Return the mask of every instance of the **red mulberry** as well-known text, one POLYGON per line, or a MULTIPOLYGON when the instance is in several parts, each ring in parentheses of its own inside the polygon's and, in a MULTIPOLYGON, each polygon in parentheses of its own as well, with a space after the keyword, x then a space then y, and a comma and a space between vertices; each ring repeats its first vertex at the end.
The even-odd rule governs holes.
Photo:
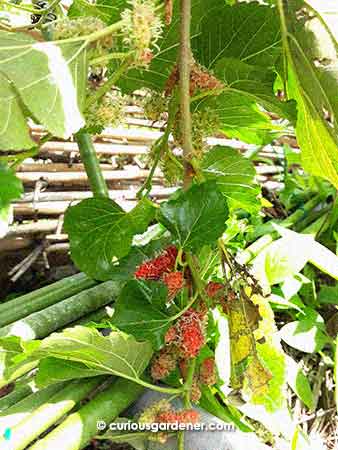
POLYGON ((135 277, 139 279, 143 279, 158 280, 167 272, 169 272, 174 269, 178 252, 177 248, 174 246, 170 246, 159 256, 152 260, 148 261, 144 263, 139 266, 135 273, 135 277))
POLYGON ((177 356, 173 350, 173 349, 169 347, 165 347, 158 354, 153 361, 151 368, 151 375, 154 380, 160 380, 167 377, 171 372, 175 369, 177 361, 177 356))
POLYGON ((196 411, 191 409, 189 410, 185 410, 181 411, 178 415, 178 422, 184 424, 194 424, 198 423, 200 419, 200 414, 196 411))
POLYGON ((220 290, 224 289, 224 285, 220 283, 213 282, 209 282, 207 286, 206 287, 206 292, 208 296, 212 298, 216 296, 220 290))
POLYGON ((215 361, 213 357, 209 357, 211 358, 206 358, 202 363, 200 367, 199 379, 201 383, 210 386, 214 385, 217 381, 217 377, 216 370, 215 361))
POLYGON ((168 289, 168 295, 169 299, 173 299, 177 294, 183 287, 184 286, 184 282, 183 273, 181 272, 168 272, 170 273, 165 273, 162 278, 168 289))
POLYGON ((198 312, 191 308, 186 311, 177 324, 177 328, 180 340, 180 349, 183 357, 189 358, 197 356, 201 348, 205 342, 202 323, 198 312))

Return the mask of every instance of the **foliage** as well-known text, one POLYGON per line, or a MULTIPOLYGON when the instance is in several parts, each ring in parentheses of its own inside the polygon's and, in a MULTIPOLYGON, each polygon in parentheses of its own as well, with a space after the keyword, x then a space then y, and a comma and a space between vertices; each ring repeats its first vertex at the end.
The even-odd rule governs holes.
POLYGON ((64 140, 75 135, 94 196, 68 208, 63 225, 70 238, 72 258, 78 268, 94 279, 115 284, 122 288, 114 305, 113 318, 92 326, 74 326, 50 335, 42 340, 25 341, 13 335, 0 338, 0 386, 36 367, 35 379, 40 386, 82 378, 113 375, 152 389, 181 397, 189 414, 192 402, 248 432, 254 426, 241 410, 244 402, 256 412, 272 415, 286 409, 286 382, 309 410, 315 406, 315 398, 302 370, 298 369, 291 349, 321 357, 325 351, 333 355, 334 337, 318 305, 337 305, 336 285, 325 286, 326 275, 332 281, 338 279, 336 190, 338 186, 337 71, 337 41, 323 19, 306 1, 228 2, 193 0, 191 15, 180 14, 181 1, 121 0, 115 2, 74 0, 66 15, 62 8, 24 6, 21 15, 39 14, 38 21, 18 30, 11 21, 22 5, 9 2, 9 25, 0 21, 0 114, 4 119, 0 134, 0 148, 7 165, 0 164, 0 219, 9 213, 10 203, 23 192, 10 161, 20 162, 25 156, 22 149, 34 154, 41 145, 30 138, 29 125, 32 121, 43 126, 50 135, 64 140), (110 199, 89 136, 121 121, 124 96, 146 88, 145 110, 149 119, 164 119, 163 134, 152 147, 150 175, 138 192, 138 204, 128 213, 110 199), (268 199, 259 184, 253 160, 260 146, 295 132, 301 155, 285 146, 284 190, 268 199), (159 206, 149 199, 154 173, 159 165, 180 188, 159 206), (208 144, 210 132, 255 145, 252 155, 228 146, 208 144), (282 212, 283 220, 268 220, 269 212, 282 212), (48 21, 55 10, 61 15, 52 25, 48 21), (191 27, 191 38, 185 37, 184 24, 191 27), (90 81, 100 74, 101 80, 95 87, 90 81), (99 330, 108 327, 111 333, 105 337, 99 330))

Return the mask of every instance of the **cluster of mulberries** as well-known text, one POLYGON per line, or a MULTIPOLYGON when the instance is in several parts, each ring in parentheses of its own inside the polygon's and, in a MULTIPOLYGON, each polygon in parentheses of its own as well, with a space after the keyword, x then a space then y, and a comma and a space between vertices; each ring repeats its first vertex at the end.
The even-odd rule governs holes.
POLYGON ((124 11, 121 15, 123 23, 122 31, 124 36, 123 41, 125 45, 135 52, 135 64, 140 66, 147 67, 153 58, 152 47, 156 46, 156 43, 161 36, 163 26, 160 18, 156 12, 156 3, 152 0, 128 0, 131 8, 124 11))
POLYGON ((175 267, 178 253, 176 246, 170 246, 159 256, 140 265, 137 269, 134 274, 137 279, 154 280, 162 280, 168 289, 168 297, 171 301, 184 286, 184 274, 179 271, 173 271, 175 267))
POLYGON ((148 91, 147 95, 142 99, 142 104, 146 118, 155 122, 163 119, 165 114, 167 114, 168 110, 168 98, 161 93, 154 91, 148 91))
POLYGON ((86 129, 92 134, 98 134, 102 132, 104 128, 116 126, 124 121, 124 112, 125 100, 123 96, 109 92, 108 91, 99 101, 92 104, 88 107, 84 113, 86 121, 86 129))
POLYGON ((182 272, 176 271, 178 272, 174 272, 164 273, 162 279, 165 285, 167 286, 168 290, 168 296, 169 300, 174 299, 177 294, 184 286, 184 277, 182 272))
MULTIPOLYGON (((104 22, 97 18, 93 17, 82 17, 75 19, 70 19, 66 18, 58 21, 53 25, 53 40, 60 40, 82 36, 89 35, 97 31, 103 30, 106 26, 104 22)), ((94 43, 96 47, 107 49, 111 48, 113 44, 113 40, 112 36, 106 36, 94 43)))
POLYGON ((225 287, 222 283, 214 282, 209 282, 205 289, 207 294, 210 298, 214 298, 219 296, 224 289, 225 287))
MULTIPOLYGON (((160 424, 164 423, 167 424, 195 424, 199 422, 200 418, 200 414, 196 411, 192 409, 186 409, 178 411, 175 411, 169 401, 164 399, 152 404, 146 409, 143 412, 139 418, 138 422, 141 424, 151 424, 155 423, 160 424)), ((150 434, 149 440, 155 441, 164 444, 168 438, 168 434, 163 432, 158 432, 150 434)))
MULTIPOLYGON (((218 113, 212 108, 204 108, 206 109, 196 111, 192 113, 192 136, 194 151, 193 157, 199 158, 202 157, 205 146, 205 139, 208 137, 213 135, 219 131, 221 125, 218 113)), ((180 113, 177 113, 173 128, 173 135, 176 145, 180 146, 182 145, 182 141, 181 118, 180 113)))
POLYGON ((166 332, 165 341, 168 344, 172 344, 177 346, 180 356, 184 359, 192 358, 197 356, 201 348, 205 342, 204 330, 205 328, 205 316, 204 312, 199 312, 192 308, 190 308, 182 315, 175 325, 174 325, 166 332))
POLYGON ((169 246, 163 253, 157 257, 140 265, 137 269, 135 273, 135 277, 139 279, 154 280, 160 280, 164 274, 170 272, 175 268, 176 260, 178 253, 178 249, 174 246, 169 246))
MULTIPOLYGON (((192 97, 197 90, 209 90, 222 89, 225 85, 220 81, 206 69, 194 62, 191 64, 190 81, 190 94, 192 97)), ((175 87, 179 82, 180 75, 178 66, 176 65, 172 71, 167 81, 165 91, 166 96, 170 96, 173 91, 175 87)))
POLYGON ((157 423, 162 423, 173 424, 177 423, 182 424, 195 424, 199 422, 200 418, 200 414, 196 411, 192 409, 188 409, 184 410, 178 411, 173 411, 173 410, 161 413, 157 415, 156 420, 157 423))

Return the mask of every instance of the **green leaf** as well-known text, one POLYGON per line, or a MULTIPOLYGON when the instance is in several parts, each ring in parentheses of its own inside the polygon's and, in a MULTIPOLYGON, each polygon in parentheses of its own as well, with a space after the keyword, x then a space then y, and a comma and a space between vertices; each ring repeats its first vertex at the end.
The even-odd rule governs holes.
POLYGON ((256 212, 260 209, 260 204, 257 199, 260 190, 255 180, 256 171, 251 161, 240 154, 237 150, 230 147, 215 146, 204 157, 201 166, 204 176, 208 179, 216 181, 218 188, 226 197, 230 208, 242 208, 249 211, 256 212))
POLYGON ((0 387, 8 383, 10 379, 25 373, 36 366, 37 362, 37 358, 30 356, 31 351, 35 349, 39 344, 35 342, 26 344, 26 352, 21 338, 14 336, 10 336, 8 337, 0 338, 0 387))
POLYGON ((245 94, 234 92, 229 89, 216 96, 207 96, 200 100, 193 103, 193 111, 200 110, 210 109, 217 113, 220 124, 219 131, 230 137, 234 137, 246 142, 261 145, 269 143, 275 138, 279 136, 284 129, 282 126, 273 124, 270 117, 262 111, 256 103, 245 94))
POLYGON ((20 104, 20 100, 11 83, 4 75, 0 73, 0 117, 7 119, 2 121, 0 128, 0 151, 5 149, 10 150, 20 150, 24 148, 32 148, 36 143, 31 139, 28 126, 24 112, 20 104))
MULTIPOLYGON (((0 178, 1 182, 0 187, 0 210, 6 206, 14 200, 19 198, 23 192, 23 188, 21 180, 16 177, 15 172, 6 165, 0 164, 0 178)), ((1 90, 1 83, 0 88, 1 90)))
POLYGON ((160 220, 179 242, 180 246, 185 249, 197 250, 205 245, 214 244, 224 231, 226 227, 225 223, 228 217, 228 208, 225 200, 223 194, 219 191, 215 182, 210 181, 201 184, 192 186, 188 191, 179 190, 166 202, 161 204, 159 221, 160 220))
POLYGON ((218 2, 213 5, 208 5, 207 11, 204 11, 200 27, 200 33, 193 42, 193 48, 199 62, 207 68, 213 67, 221 58, 228 57, 232 57, 237 58, 251 65, 256 65, 265 68, 272 68, 281 53, 281 40, 279 31, 279 23, 278 16, 275 9, 267 6, 260 5, 256 2, 249 4, 243 3, 239 3, 233 6, 223 6, 218 2))
POLYGON ((307 377, 297 363, 290 357, 286 355, 287 369, 287 380, 290 387, 306 406, 311 410, 314 404, 314 399, 310 384, 307 377))
POLYGON ((133 210, 127 213, 114 201, 106 198, 90 198, 83 201, 67 210, 65 217, 65 229, 70 238, 72 258, 80 269, 94 278, 101 280, 107 279, 112 268, 113 258, 123 258, 129 253, 134 235, 145 231, 155 214, 155 207, 148 199, 142 199, 133 210))
MULTIPOLYGON (((87 66, 85 44, 81 42, 38 42, 26 34, 0 31, 0 71, 6 78, 12 82, 16 95, 16 106, 21 100, 33 117, 43 125, 54 135, 61 138, 68 138, 85 124, 79 108, 79 99, 84 99, 87 73, 87 66)), ((5 116, 6 122, 11 121, 10 130, 17 126, 22 126, 22 119, 17 115, 11 115, 9 110, 5 116), (12 123, 15 118, 19 120, 18 124, 12 123)), ((8 92, 1 89, 0 104, 8 98, 8 92)), ((22 105, 21 110, 24 117, 26 110, 22 105)), ((27 144, 27 148, 33 146, 27 144)), ((17 129, 18 135, 21 130, 17 129)))
POLYGON ((171 323, 171 318, 166 310, 167 294, 167 288, 162 284, 158 282, 151 282, 131 280, 124 287, 115 305, 115 310, 112 320, 112 324, 125 332, 133 335, 138 339, 145 339, 150 341, 155 349, 159 349, 164 344, 164 336, 171 323))
POLYGON ((7 232, 8 232, 10 223, 13 221, 13 208, 10 203, 0 208, 0 239, 6 236, 7 232))
POLYGON ((294 123, 296 122, 296 106, 294 101, 282 101, 274 94, 274 84, 276 76, 274 71, 258 66, 251 65, 236 58, 222 58, 217 63, 214 69, 214 73, 218 79, 222 81, 230 92, 235 92, 245 94, 246 98, 255 102, 261 105, 268 111, 273 112, 285 118, 294 123))
POLYGON ((274 227, 284 239, 287 239, 293 241, 293 245, 297 248, 301 250, 302 254, 308 254, 308 260, 319 269, 337 280, 338 280, 338 256, 323 245, 316 241, 312 235, 304 235, 282 227, 274 223, 274 227))
POLYGON ((270 342, 267 342, 262 344, 257 343, 257 352, 260 359, 272 375, 272 377, 268 384, 268 391, 264 394, 255 396, 251 399, 254 404, 263 404, 268 412, 272 412, 281 409, 285 406, 286 364, 284 354, 280 348, 270 342))
POLYGON ((68 11, 68 18, 75 19, 81 17, 96 17, 108 24, 110 24, 118 21, 120 17, 120 13, 127 4, 127 0, 115 0, 113 5, 111 2, 102 1, 98 1, 94 4, 89 2, 85 0, 74 0, 71 5, 68 11))
POLYGON ((312 353, 320 351, 329 340, 329 339, 323 330, 323 324, 319 322, 315 318, 310 316, 310 317, 297 321, 290 322, 282 327, 280 331, 280 337, 290 346, 306 353, 312 353))
POLYGON ((302 270, 309 259, 310 253, 310 245, 313 240, 312 236, 303 235, 299 235, 299 238, 288 237, 284 237, 273 242, 263 249, 263 251, 253 260, 253 271, 258 280, 264 285, 272 285, 280 283, 302 270))
POLYGON ((321 286, 317 299, 319 303, 323 304, 327 304, 338 305, 338 285, 334 285, 336 286, 321 286))
POLYGON ((302 162, 305 169, 311 173, 325 178, 338 188, 338 125, 337 121, 338 107, 337 93, 338 85, 338 46, 333 36, 320 17, 303 0, 297 0, 284 6, 282 1, 278 0, 282 21, 282 28, 289 65, 288 84, 289 96, 297 101, 298 109, 298 117, 296 129, 297 138, 302 154, 302 162))
MULTIPOLYGON (((103 337, 96 329, 80 326, 64 330, 62 333, 54 333, 42 341, 35 354, 42 358, 51 357, 74 363, 79 363, 78 366, 72 364, 70 370, 77 377, 75 368, 79 370, 80 376, 84 376, 82 370, 85 370, 86 376, 95 376, 101 374, 110 374, 126 378, 132 380, 138 380, 141 375, 148 364, 152 355, 151 345, 146 342, 138 342, 132 337, 120 332, 112 332, 109 336, 103 337)), ((40 367, 39 382, 43 385, 49 384, 49 376, 54 374, 50 372, 50 366, 46 363, 40 367)), ((55 368, 55 364, 51 364, 51 368, 55 368)))

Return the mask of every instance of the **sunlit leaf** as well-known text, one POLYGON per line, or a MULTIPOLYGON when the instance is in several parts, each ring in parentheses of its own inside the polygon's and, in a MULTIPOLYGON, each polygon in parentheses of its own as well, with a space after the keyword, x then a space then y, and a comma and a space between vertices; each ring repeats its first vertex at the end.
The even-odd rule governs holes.
POLYGON ((167 202, 161 203, 159 220, 173 235, 178 240, 181 247, 185 249, 197 249, 204 245, 213 244, 222 234, 226 227, 225 223, 228 217, 228 207, 225 199, 214 181, 210 181, 201 184, 192 186, 188 191, 178 190, 167 202))
MULTIPOLYGON (((6 116, 6 122, 11 121, 10 129, 19 135, 21 129, 24 137, 27 131, 23 126, 24 122, 23 118, 27 112, 50 131, 53 135, 64 138, 70 137, 72 133, 77 131, 85 124, 79 106, 79 101, 83 100, 87 73, 86 50, 83 42, 37 42, 29 34, 0 31, 0 71, 6 78, 12 82, 12 91, 17 95, 12 101, 15 110, 8 110, 6 116), (21 102, 26 107, 20 106, 21 112, 21 117, 18 108, 21 102), (12 122, 17 119, 16 125, 12 122)), ((0 93, 0 105, 8 99, 8 91, 1 88, 0 93)), ((24 146, 29 148, 33 145, 28 143, 24 146)))
POLYGON ((65 217, 65 229, 68 233, 70 238, 72 258, 80 269, 97 279, 105 280, 109 278, 114 258, 122 258, 129 253, 134 235, 144 232, 153 218, 156 210, 153 204, 147 199, 141 200, 133 210, 127 213, 113 200, 106 198, 91 198, 83 201, 67 210, 65 217))

